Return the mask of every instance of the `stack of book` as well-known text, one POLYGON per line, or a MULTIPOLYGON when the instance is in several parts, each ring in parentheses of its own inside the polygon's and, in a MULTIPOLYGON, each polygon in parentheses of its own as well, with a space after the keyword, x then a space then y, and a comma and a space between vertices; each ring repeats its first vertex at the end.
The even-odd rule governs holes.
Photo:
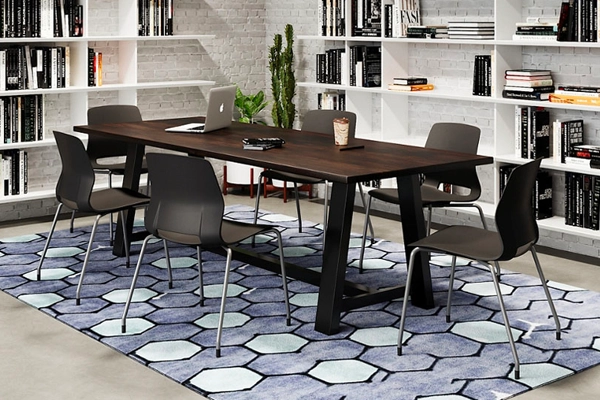
POLYGON ((520 22, 516 23, 516 30, 512 40, 546 40, 555 41, 557 40, 558 28, 557 29, 558 20, 552 20, 542 21, 538 18, 531 19, 529 17, 526 22, 520 22))
POLYGON ((244 151, 245 150, 260 150, 258 151, 266 150, 274 148, 281 148, 285 142, 285 140, 277 137, 272 137, 270 138, 244 138, 242 141, 244 151))
POLYGON ((407 31, 407 38, 415 38, 438 39, 448 39, 448 27, 445 25, 429 25, 427 26, 408 26, 407 31))
POLYGON ((492 64, 491 55, 475 55, 473 79, 473 89, 472 94, 478 96, 492 96, 492 77, 491 79, 492 64))
POLYGON ((96 51, 92 48, 88 48, 88 87, 97 87, 102 86, 102 74, 103 66, 102 57, 102 53, 96 51))
POLYGON ((571 120, 567 119, 558 119, 553 122, 553 157, 556 162, 579 165, 586 165, 580 160, 571 160, 571 155, 573 147, 584 143, 584 124, 582 119, 571 120))
POLYGON ((490 21, 448 21, 448 37, 451 39, 473 40, 488 39, 494 39, 494 22, 490 21))
POLYGON ((392 83, 388 85, 388 90, 401 91, 414 91, 433 90, 435 85, 429 83, 426 77, 404 77, 402 78, 394 78, 392 83))
POLYGON ((558 86, 558 89, 550 95, 550 101, 552 102, 573 104, 590 105, 600 105, 600 87, 586 86, 558 86))
POLYGON ((139 36, 169 36, 173 35, 173 0, 163 0, 161 1, 138 1, 138 32, 139 36))
POLYGON ((560 7, 558 24, 557 28, 558 32, 557 39, 559 41, 590 42, 598 42, 598 2, 585 0, 578 1, 570 0, 562 2, 560 7))
POLYGON ((550 70, 526 69, 518 69, 514 70, 505 70, 505 86, 502 93, 503 97, 528 100, 548 100, 554 89, 553 81, 550 70))
MULTIPOLYGON (((382 28, 381 9, 381 2, 376 0, 370 0, 366 1, 353 1, 351 11, 351 36, 363 36, 380 37, 382 28)), ((344 0, 337 0, 339 4, 344 2, 344 0)))
POLYGON ((318 27, 321 36, 345 36, 345 28, 346 2, 343 0, 319 0, 317 7, 318 27))
POLYGON ((316 82, 320 83, 337 84, 348 84, 343 80, 347 75, 346 71, 348 65, 347 56, 344 48, 332 48, 334 49, 329 49, 324 53, 320 53, 316 55, 316 82))
POLYGON ((0 153, 0 180, 2 187, 0 190, 0 197, 5 196, 28 194, 28 155, 27 151, 14 149, 16 150, 5 150, 0 153))
POLYGON ((549 111, 541 107, 537 107, 515 106, 515 156, 525 159, 550 158, 550 118, 549 111))
POLYGON ((325 91, 327 92, 317 93, 317 109, 338 110, 345 110, 345 93, 336 91, 325 91))
MULTIPOLYGON (((421 22, 420 7, 419 0, 394 0, 392 4, 386 4, 383 6, 384 22, 384 37, 407 37, 409 26, 420 26, 421 22)), ((372 0, 371 3, 376 2, 372 0)))
POLYGON ((600 167, 600 146, 596 145, 579 144, 571 146, 568 157, 566 157, 566 164, 585 166, 598 169, 600 167))
POLYGON ((349 65, 349 81, 350 86, 367 87, 381 87, 381 47, 379 46, 355 45, 357 46, 350 46, 349 65))
POLYGON ((14 38, 37 37, 43 38, 62 37, 81 37, 83 33, 83 7, 80 0, 9 0, 0 1, 0 37, 7 38, 14 38))
POLYGON ((587 174, 565 172, 565 224, 573 226, 595 230, 599 230, 600 177, 587 174))

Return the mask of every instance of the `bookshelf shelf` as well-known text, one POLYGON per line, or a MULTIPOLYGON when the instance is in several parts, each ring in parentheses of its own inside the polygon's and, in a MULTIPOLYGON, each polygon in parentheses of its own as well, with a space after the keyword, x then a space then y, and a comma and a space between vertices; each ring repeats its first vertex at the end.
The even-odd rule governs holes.
MULTIPOLYGON (((499 0, 491 5, 489 19, 474 15, 473 19, 494 21, 494 38, 484 40, 407 38, 385 37, 385 27, 379 36, 352 37, 351 0, 346 0, 345 36, 298 35, 298 41, 311 42, 311 46, 324 49, 344 48, 347 54, 352 45, 364 43, 381 46, 381 88, 368 88, 335 84, 315 83, 311 75, 297 85, 310 93, 320 91, 337 91, 344 94, 346 109, 357 114, 357 136, 367 139, 422 146, 424 138, 417 139, 414 132, 419 122, 412 111, 426 119, 430 115, 424 107, 443 107, 459 104, 466 109, 484 113, 482 131, 487 130, 490 136, 480 144, 479 153, 494 156, 495 164, 484 173, 487 196, 480 202, 488 219, 493 217, 499 196, 500 168, 506 165, 520 165, 529 161, 515 156, 515 111, 517 106, 530 107, 542 107, 550 111, 550 121, 560 118, 582 119, 590 124, 591 144, 600 145, 600 106, 583 105, 503 98, 502 91, 505 82, 504 71, 510 69, 532 68, 552 70, 555 84, 600 86, 597 63, 600 53, 600 42, 570 42, 546 40, 512 40, 516 24, 524 21, 526 16, 552 16, 545 7, 542 12, 539 6, 523 0, 499 0), (491 55, 491 96, 472 96, 473 67, 475 54, 491 55), (387 86, 393 78, 403 76, 427 76, 436 89, 429 91, 401 92, 388 90, 387 86), (460 71, 449 69, 459 63, 470 66, 460 71)), ((600 241, 600 231, 566 225, 564 214, 566 173, 585 174, 600 178, 600 169, 560 163, 551 158, 543 160, 541 167, 557 178, 554 184, 554 208, 558 210, 555 217, 538 221, 540 228, 553 233, 564 233, 600 241)), ((433 12, 421 12, 422 25, 437 25, 456 18, 437 10, 433 12)), ((478 125, 477 115, 466 113, 465 121, 478 125)), ((320 32, 319 21, 315 21, 315 33, 320 32)), ((432 4, 420 2, 422 8, 432 4)), ((558 18, 560 1, 555 10, 558 18)), ((456 209, 461 213, 469 213, 463 209, 456 209)), ((466 6, 459 1, 458 7, 466 6)))

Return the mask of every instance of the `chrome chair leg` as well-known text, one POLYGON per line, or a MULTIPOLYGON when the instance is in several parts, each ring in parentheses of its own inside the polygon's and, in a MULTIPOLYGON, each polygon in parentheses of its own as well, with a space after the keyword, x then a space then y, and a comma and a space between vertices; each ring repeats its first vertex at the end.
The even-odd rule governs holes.
POLYGON ((70 225, 69 232, 72 233, 73 233, 74 229, 74 222, 76 210, 72 210, 70 220, 70 225))
MULTIPOLYGON (((126 256, 126 267, 129 268, 130 264, 130 242, 129 242, 126 228, 124 220, 125 222, 124 210, 120 210, 119 213, 122 222, 122 228, 124 244, 126 256)), ((111 241, 111 247, 112 245, 112 239, 111 241)), ((111 239, 112 237, 112 232, 111 234, 111 239)), ((112 215, 111 213, 111 217, 112 219, 112 215)), ((112 222, 111 225, 112 227, 112 222)))
MULTIPOLYGON (((80 294, 82 286, 84 276, 89 260, 89 258, 98 223, 102 215, 98 215, 95 220, 92 229, 84 261, 82 269, 80 273, 80 277, 76 293, 76 305, 80 305, 80 294)), ((127 244, 126 247, 127 249, 127 244)))
POLYGON ((48 235, 38 266, 37 271, 37 280, 39 281, 41 278, 41 270, 51 239, 55 229, 60 211, 63 205, 62 203, 59 203, 48 235))
POLYGON ((363 271, 364 251, 365 252, 368 223, 369 220, 372 198, 373 197, 369 196, 365 210, 365 222, 363 225, 363 229, 362 236, 360 253, 359 258, 359 273, 362 275, 363 271))
MULTIPOLYGON (((254 217, 253 222, 255 224, 257 223, 259 207, 259 205, 261 194, 261 187, 264 186, 263 177, 262 173, 261 173, 258 180, 257 191, 255 203, 254 217)), ((252 239, 251 246, 255 248, 255 236, 253 236, 252 239)), ((264 191, 267 188, 263 188, 264 191)))
POLYGON ((402 355, 403 337, 404 329, 406 318, 407 305, 409 296, 412 277, 414 266, 415 258, 417 253, 421 252, 421 248, 415 247, 411 253, 407 272, 407 276, 405 286, 405 291, 403 299, 402 311, 401 316, 399 328, 398 340, 397 345, 397 352, 398 356, 402 355))
POLYGON ((432 206, 430 205, 426 208, 428 208, 428 214, 427 221, 426 230, 428 237, 430 234, 431 227, 432 211, 432 206))
POLYGON ((166 263, 169 283, 168 284, 169 289, 173 289, 172 273, 172 269, 170 261, 170 256, 167 242, 164 238, 163 241, 163 246, 165 254, 166 263))
POLYGON ((217 334, 216 345, 216 356, 217 358, 221 356, 221 351, 220 346, 222 334, 222 329, 224 318, 228 284, 232 255, 232 250, 229 248, 225 248, 227 254, 227 258, 225 271, 224 278, 222 295, 220 309, 217 334))
POLYGON ((534 246, 530 248, 534 261, 535 265, 543 287, 556 327, 556 339, 559 340, 561 339, 561 327, 559 319, 552 299, 548 288, 547 283, 538 258, 537 253, 534 246))
POLYGON ((281 235, 281 233, 275 228, 271 230, 276 234, 279 250, 279 254, 281 273, 283 285, 284 297, 285 304, 286 310, 286 325, 289 326, 291 325, 291 318, 289 302, 289 296, 287 284, 287 278, 283 250, 283 241, 281 235))
MULTIPOLYGON (((112 212, 109 215, 110 220, 109 225, 109 242, 110 246, 113 246, 114 241, 113 236, 113 225, 114 221, 112 212)), ((108 177, 109 188, 112 188, 112 174, 109 170, 108 177)), ((123 222, 124 221, 126 220, 122 217, 121 216, 123 222)), ((128 267, 129 265, 129 259, 127 265, 128 267)))
POLYGON ((302 231, 302 221, 300 205, 300 200, 299 195, 298 184, 295 182, 293 182, 295 195, 296 204, 296 208, 298 221, 298 232, 301 233, 302 231))
POLYGON ((446 313, 446 322, 449 323, 451 322, 451 305, 453 290, 453 286, 455 274, 456 261, 457 257, 452 255, 451 274, 450 272, 449 283, 446 313))
MULTIPOLYGON (((365 196, 364 191, 361 184, 359 182, 358 184, 359 192, 363 208, 366 210, 365 196)), ((371 221, 370 218, 366 219, 366 220, 368 224, 371 235, 371 242, 373 245, 375 236, 374 232, 374 229, 371 221)))
POLYGON ((137 264, 135 269, 127 299, 121 321, 121 332, 126 334, 126 320, 128 312, 132 299, 137 281, 143 257, 145 253, 146 247, 149 241, 153 236, 149 234, 144 240, 141 248, 140 253, 137 264))
POLYGON ((204 294, 203 276, 202 259, 202 251, 200 247, 198 245, 197 250, 198 271, 199 273, 199 288, 200 302, 200 306, 204 306, 205 297, 204 294))

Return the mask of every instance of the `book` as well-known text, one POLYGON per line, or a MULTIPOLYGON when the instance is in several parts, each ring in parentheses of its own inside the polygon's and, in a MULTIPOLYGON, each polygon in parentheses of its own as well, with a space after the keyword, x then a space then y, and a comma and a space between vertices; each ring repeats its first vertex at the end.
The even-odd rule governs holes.
POLYGON ((545 75, 551 75, 551 71, 549 70, 527 69, 515 69, 511 70, 506 70, 504 75, 532 76, 545 75))
POLYGON ((431 90, 435 89, 433 84, 413 85, 407 85, 389 84, 388 87, 389 90, 398 91, 410 92, 411 91, 422 91, 431 90))
POLYGON ((600 97, 594 97, 582 95, 560 94, 551 93, 549 97, 550 102, 569 104, 574 104, 585 105, 596 106, 600 105, 600 97))
POLYGON ((518 80, 506 79, 505 84, 507 86, 531 87, 540 87, 553 86, 553 79, 529 80, 518 80))
POLYGON ((516 33, 518 34, 513 34, 512 39, 516 41, 534 40, 545 41, 557 41, 557 36, 556 34, 548 35, 538 35, 524 34, 520 34, 516 33))
POLYGON ((503 90, 502 93, 503 98, 509 98, 525 100, 540 100, 542 101, 549 100, 551 93, 535 92, 528 92, 509 90, 503 90))
POLYGON ((449 29, 452 28, 478 28, 489 27, 493 28, 495 25, 493 21, 448 21, 448 25, 449 29))
POLYGON ((529 157, 530 159, 545 158, 550 158, 550 116, 549 111, 542 108, 534 108, 531 113, 532 120, 531 123, 531 147, 529 157))
POLYGON ((504 88, 505 90, 518 91, 525 92, 529 92, 550 93, 555 92, 555 87, 553 86, 543 86, 535 87, 517 86, 513 86, 505 85, 504 88))
POLYGON ((589 93, 600 94, 600 87, 586 86, 571 86, 559 85, 557 89, 570 92, 575 92, 571 94, 581 95, 583 93, 589 93))
POLYGON ((407 37, 408 30, 408 26, 420 26, 421 22, 420 5, 419 0, 403 0, 401 1, 395 0, 392 9, 392 37, 407 37))
POLYGON ((588 97, 593 97, 597 98, 600 97, 600 93, 590 92, 583 92, 573 91, 561 89, 559 88, 554 91, 555 94, 562 94, 571 96, 572 95, 588 97))
POLYGON ((271 138, 264 137, 259 138, 244 138, 242 141, 243 145, 256 146, 270 146, 281 147, 285 144, 285 140, 281 138, 275 137, 269 137, 271 138))
POLYGON ((404 77, 402 78, 393 78, 393 84, 400 85, 419 85, 426 84, 428 83, 427 78, 423 77, 404 77))

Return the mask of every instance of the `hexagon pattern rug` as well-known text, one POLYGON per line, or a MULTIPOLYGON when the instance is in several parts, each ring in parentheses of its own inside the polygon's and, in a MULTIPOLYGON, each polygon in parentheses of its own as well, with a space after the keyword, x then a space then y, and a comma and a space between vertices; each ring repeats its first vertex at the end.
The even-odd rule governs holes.
MULTIPOLYGON (((129 314, 127 334, 121 334, 120 320, 134 268, 128 268, 106 248, 108 226, 102 226, 94 251, 85 278, 80 306, 73 300, 90 229, 55 232, 40 281, 36 281, 35 271, 47 234, 37 234, 0 240, 0 289, 197 392, 214 399, 284 398, 291 399, 504 399, 570 375, 600 363, 600 294, 553 282, 548 282, 563 328, 562 340, 556 341, 552 321, 539 279, 503 270, 502 288, 522 364, 521 380, 514 380, 511 354, 488 270, 464 262, 457 267, 452 323, 445 322, 445 301, 449 271, 447 258, 433 255, 431 266, 436 307, 427 311, 409 306, 403 356, 395 355, 401 301, 386 302, 344 313, 340 333, 329 337, 314 331, 316 287, 297 281, 289 281, 292 325, 286 326, 280 277, 237 261, 231 276, 222 345, 222 358, 215 358, 216 329, 224 267, 224 257, 203 252, 206 303, 200 307, 195 249, 171 244, 174 288, 168 289, 163 248, 160 241, 150 242, 129 314)), ((380 240, 366 249, 366 273, 358 275, 356 265, 361 237, 353 235, 350 242, 348 278, 375 287, 391 286, 405 281, 406 263, 403 245, 380 240)), ((319 268, 322 245, 321 225, 305 222, 303 232, 298 234, 296 219, 262 211, 262 222, 279 224, 285 243, 285 258, 306 268, 319 268)), ((227 217, 250 222, 253 209, 243 206, 227 207, 227 217)), ((259 237, 256 251, 277 254, 274 237, 259 237)), ((133 243, 135 261, 141 243, 133 243)))

